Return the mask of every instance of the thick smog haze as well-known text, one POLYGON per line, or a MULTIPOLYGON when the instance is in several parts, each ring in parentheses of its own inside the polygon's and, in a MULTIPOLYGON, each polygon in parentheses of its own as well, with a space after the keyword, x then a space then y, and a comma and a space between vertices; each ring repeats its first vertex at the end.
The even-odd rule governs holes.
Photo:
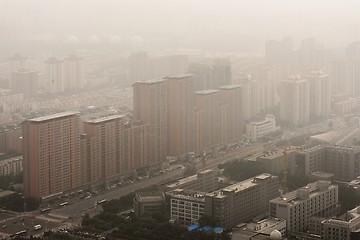
POLYGON ((69 240, 89 239, 154 240, 300 240, 360 240, 360 0, 0 0, 0 239, 69 240))
MULTIPOLYGON (((313 1, 309 0, 293 1, 280 0, 239 0, 216 1, 212 0, 185 0, 181 1, 173 0, 108 0, 104 1, 96 0, 57 1, 53 0, 7 0, 1 0, 0 5, 0 24, 15 29, 18 39, 36 39, 47 38, 60 40, 70 35, 75 35, 79 41, 86 41, 87 37, 94 35, 98 36, 102 39, 107 39, 116 36, 115 40, 137 36, 146 42, 156 38, 168 39, 182 37, 184 42, 178 42, 179 46, 171 46, 178 47, 197 46, 198 42, 211 42, 211 38, 218 38, 218 35, 226 35, 230 38, 240 39, 245 38, 259 45, 268 39, 287 36, 293 36, 295 41, 308 37, 314 37, 329 46, 337 46, 359 39, 359 25, 358 14, 360 10, 359 1, 321 0, 313 1)), ((225 45, 226 38, 221 38, 222 42, 209 46, 220 45, 215 47, 221 50, 221 44, 225 45)), ((260 46, 255 46, 253 50, 260 50, 260 46)))

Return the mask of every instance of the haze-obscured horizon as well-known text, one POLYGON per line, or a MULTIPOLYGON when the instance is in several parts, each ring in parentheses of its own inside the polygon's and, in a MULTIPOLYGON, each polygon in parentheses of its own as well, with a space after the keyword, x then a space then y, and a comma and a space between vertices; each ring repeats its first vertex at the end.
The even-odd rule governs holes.
POLYGON ((312 1, 308 0, 296 1, 274 0, 229 0, 225 1, 205 0, 113 0, 64 0, 60 1, 48 0, 0 0, 0 37, 11 35, 15 41, 54 41, 67 42, 75 44, 94 41, 113 43, 131 41, 142 47, 150 46, 160 48, 199 48, 218 51, 238 51, 263 52, 264 42, 270 39, 292 36, 296 42, 306 37, 315 37, 317 41, 328 47, 339 47, 354 41, 359 40, 360 22, 357 15, 360 10, 360 3, 354 0, 333 0, 329 1, 323 0, 312 1))

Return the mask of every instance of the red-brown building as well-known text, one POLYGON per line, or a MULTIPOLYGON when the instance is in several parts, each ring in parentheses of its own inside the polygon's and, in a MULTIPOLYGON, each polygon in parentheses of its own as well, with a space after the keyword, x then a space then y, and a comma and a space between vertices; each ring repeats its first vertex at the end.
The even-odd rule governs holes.
POLYGON ((23 122, 24 160, 24 195, 27 197, 42 198, 81 186, 80 163, 80 121, 78 112, 64 112, 42 117, 35 118, 23 122))

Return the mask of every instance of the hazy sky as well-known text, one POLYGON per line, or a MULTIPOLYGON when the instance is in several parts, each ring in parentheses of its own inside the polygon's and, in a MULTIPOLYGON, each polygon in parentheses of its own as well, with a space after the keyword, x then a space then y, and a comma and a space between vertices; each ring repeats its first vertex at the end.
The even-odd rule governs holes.
POLYGON ((322 41, 332 43, 343 41, 352 41, 358 39, 360 5, 358 0, 0 0, 0 24, 9 24, 16 27, 17 31, 27 35, 36 34, 53 34, 58 36, 67 35, 88 36, 92 35, 107 36, 117 35, 121 36, 162 37, 167 35, 183 37, 189 35, 208 37, 220 34, 229 33, 243 34, 267 38, 279 38, 289 35, 300 38, 313 36, 322 41))

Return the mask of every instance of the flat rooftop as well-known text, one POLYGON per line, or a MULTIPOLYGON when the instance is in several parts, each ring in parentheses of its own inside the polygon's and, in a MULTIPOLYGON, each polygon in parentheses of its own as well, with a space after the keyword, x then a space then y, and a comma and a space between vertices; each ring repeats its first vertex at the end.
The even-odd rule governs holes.
POLYGON ((220 89, 229 90, 239 88, 242 86, 240 85, 232 84, 234 85, 229 85, 221 86, 220 89))
POLYGON ((280 158, 278 157, 283 157, 284 155, 283 151, 285 150, 277 150, 277 151, 266 153, 268 154, 264 154, 258 157, 260 159, 266 159, 270 160, 280 158))
POLYGON ((191 77, 194 75, 192 74, 177 74, 179 75, 174 75, 165 77, 165 79, 178 79, 178 80, 186 78, 191 77))
POLYGON ((75 111, 65 111, 67 112, 63 112, 50 115, 39 117, 31 119, 30 119, 27 121, 34 122, 41 122, 55 119, 65 117, 77 115, 81 114, 80 113, 75 111))
POLYGON ((270 202, 275 203, 292 205, 305 200, 301 199, 298 191, 301 190, 309 191, 309 198, 311 198, 323 192, 318 186, 317 183, 319 182, 328 183, 326 190, 332 187, 336 187, 329 182, 325 181, 318 181, 309 184, 303 187, 293 191, 285 194, 270 201, 270 202))
POLYGON ((167 80, 165 79, 149 79, 151 80, 139 81, 137 82, 133 85, 138 84, 152 84, 164 82, 167 80))
POLYGON ((204 95, 215 93, 220 91, 219 90, 209 89, 208 90, 204 90, 195 92, 195 94, 204 95))
POLYGON ((311 137, 310 139, 314 141, 317 141, 330 144, 334 144, 340 141, 344 141, 346 137, 356 133, 357 131, 357 129, 351 128, 342 128, 340 129, 339 129, 324 133, 312 136, 311 137))
POLYGON ((196 201, 201 202, 205 202, 205 197, 206 193, 204 192, 189 190, 180 189, 176 189, 170 192, 169 191, 169 195, 174 198, 188 200, 196 201))
POLYGON ((254 177, 234 184, 215 191, 208 193, 207 196, 213 196, 211 197, 221 198, 225 197, 224 192, 234 192, 236 193, 244 190, 258 185, 258 183, 256 180, 256 179, 263 180, 273 177, 269 174, 265 173, 254 177))
POLYGON ((117 115, 113 115, 109 116, 101 117, 94 119, 90 119, 85 122, 89 123, 93 123, 95 124, 103 122, 110 121, 112 120, 121 118, 125 116, 126 115, 122 115, 118 114, 117 115))

